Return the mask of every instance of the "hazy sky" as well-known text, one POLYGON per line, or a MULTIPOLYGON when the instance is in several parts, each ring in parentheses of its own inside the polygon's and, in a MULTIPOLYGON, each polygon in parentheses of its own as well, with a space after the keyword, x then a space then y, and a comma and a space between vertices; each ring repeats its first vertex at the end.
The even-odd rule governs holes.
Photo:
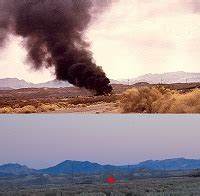
POLYGON ((41 168, 51 166, 65 160, 87 160, 104 164, 108 163, 117 165, 132 164, 149 159, 160 159, 180 157, 193 158, 200 158, 199 150, 200 146, 199 140, 200 136, 199 125, 200 119, 200 115, 1 115, 0 120, 0 165, 6 163, 17 163, 24 164, 33 168, 41 168))
MULTIPOLYGON (((200 72, 199 60, 200 58, 200 0, 119 0, 119 2, 114 4, 111 9, 107 10, 90 28, 86 34, 87 38, 92 42, 91 50, 94 52, 94 57, 98 65, 101 65, 109 77, 115 79, 135 77, 142 74, 151 73, 159 73, 177 71, 200 72)), ((0 52, 0 78, 9 77, 15 77, 22 78, 28 81, 35 82, 42 82, 54 78, 52 69, 51 72, 44 70, 37 72, 30 71, 30 67, 24 63, 26 51, 20 45, 21 40, 12 37, 11 41, 5 50, 0 52)))

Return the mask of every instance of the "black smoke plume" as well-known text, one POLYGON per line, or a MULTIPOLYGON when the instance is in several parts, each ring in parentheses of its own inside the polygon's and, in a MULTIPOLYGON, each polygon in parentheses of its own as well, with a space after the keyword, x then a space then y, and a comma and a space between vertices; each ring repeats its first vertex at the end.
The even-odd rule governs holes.
POLYGON ((3 46, 9 33, 23 37, 24 42, 28 53, 28 60, 33 64, 34 68, 38 69, 44 66, 48 68, 49 67, 55 66, 55 74, 58 80, 65 80, 76 86, 85 88, 94 91, 99 95, 110 93, 112 90, 109 79, 106 76, 101 67, 96 65, 92 56, 92 53, 89 49, 90 44, 85 39, 84 34, 88 27, 92 19, 92 13, 102 11, 103 7, 110 3, 109 0, 97 1, 93 0, 0 0, 0 46, 3 46))

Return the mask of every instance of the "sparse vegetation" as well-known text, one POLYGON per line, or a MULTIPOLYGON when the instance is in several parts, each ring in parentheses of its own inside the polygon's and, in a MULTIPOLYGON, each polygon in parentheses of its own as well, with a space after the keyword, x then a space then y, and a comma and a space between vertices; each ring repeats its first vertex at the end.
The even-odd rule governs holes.
POLYGON ((99 106, 103 110, 99 105, 104 104, 108 104, 113 103, 115 109, 117 106, 118 95, 102 96, 94 96, 90 95, 90 96, 81 89, 77 90, 77 88, 66 88, 65 90, 61 89, 24 89, 14 90, 0 91, 0 113, 39 113, 60 112, 64 112, 68 111, 73 112, 74 110, 77 112, 85 109, 91 106, 99 106), (83 95, 78 97, 78 94, 83 95), (55 92, 54 96, 51 95, 55 92), (68 93, 68 96, 64 95, 68 93))
POLYGON ((4 113, 5 114, 9 113, 13 113, 13 111, 12 107, 8 107, 10 106, 6 107, 0 108, 0 113, 4 113))
POLYGON ((123 112, 126 113, 200 113, 200 91, 199 89, 195 89, 188 92, 167 89, 163 87, 142 87, 140 88, 136 88, 130 89, 123 93, 121 97, 120 106, 121 107, 123 112))
MULTIPOLYGON (((32 196, 38 195, 43 196, 59 196, 63 195, 80 196, 113 196, 131 196, 135 195, 139 196, 139 195, 143 196, 144 195, 148 196, 150 195, 154 196, 169 195, 175 196, 190 195, 200 195, 200 183, 199 178, 193 178, 189 177, 181 178, 167 178, 147 179, 127 181, 119 182, 111 185, 106 183, 79 184, 67 184, 63 183, 57 184, 57 182, 51 179, 49 182, 51 184, 45 184, 49 181, 41 180, 40 178, 36 178, 32 181, 29 176, 29 181, 35 182, 38 180, 38 184, 26 186, 26 182, 24 179, 22 184, 19 183, 19 180, 16 179, 12 181, 9 181, 9 184, 4 183, 4 187, 2 189, 1 179, 0 182, 0 195, 3 196, 27 195, 32 196)), ((59 179, 65 181, 64 177, 56 177, 59 179)))
POLYGON ((136 88, 130 89, 123 93, 121 97, 121 100, 120 105, 125 113, 129 113, 133 112, 140 113, 152 113, 153 108, 152 106, 154 102, 162 97, 162 93, 157 89, 155 88, 143 87, 141 88, 136 88))
POLYGON ((56 89, 30 89, 8 90, 4 90, 0 91, 0 113, 42 113, 61 112, 72 113, 76 112, 85 113, 200 113, 200 96, 199 83, 190 84, 150 85, 144 84, 132 86, 122 85, 114 85, 114 90, 112 95, 102 96, 94 96, 89 92, 85 90, 73 87, 56 89))

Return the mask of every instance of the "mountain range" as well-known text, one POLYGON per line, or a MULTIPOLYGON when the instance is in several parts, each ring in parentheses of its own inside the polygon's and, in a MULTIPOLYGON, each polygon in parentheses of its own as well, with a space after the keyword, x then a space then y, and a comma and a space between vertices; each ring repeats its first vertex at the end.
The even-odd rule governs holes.
POLYGON ((152 84, 157 84, 162 83, 166 84, 179 83, 191 83, 200 82, 200 73, 192 73, 180 71, 178 72, 171 72, 160 74, 149 74, 143 75, 133 79, 130 79, 130 83, 133 84, 141 82, 146 82, 152 84))
MULTIPOLYGON (((111 84, 134 84, 142 82, 145 82, 150 84, 167 83, 169 84, 174 83, 187 83, 185 82, 191 83, 196 82, 200 82, 200 73, 191 73, 179 71, 180 72, 171 72, 160 74, 148 74, 140 76, 136 78, 129 79, 129 83, 127 79, 121 80, 115 80, 111 79, 111 84)), ((66 81, 64 81, 53 80, 46 82, 37 84, 31 83, 29 83, 24 80, 20 80, 16 78, 3 78, 5 79, 0 79, 0 89, 3 90, 15 89, 26 88, 59 88, 68 87, 73 86, 66 81)))
POLYGON ((136 171, 141 169, 154 170, 180 170, 199 169, 200 167, 200 160, 191 159, 179 158, 174 158, 176 159, 156 160, 150 160, 142 162, 138 164, 132 165, 119 166, 111 165, 103 165, 96 163, 92 163, 88 161, 82 162, 84 161, 75 161, 67 160, 55 166, 43 169, 38 170, 34 169, 31 169, 25 166, 18 164, 7 164, 0 166, 0 176, 16 175, 29 174, 52 174, 56 175, 61 174, 70 174, 73 170, 73 173, 102 173, 120 171, 136 171))
POLYGON ((3 90, 9 89, 13 89, 30 88, 57 88, 68 87, 72 86, 72 85, 65 81, 52 80, 44 83, 40 83, 36 84, 32 83, 29 83, 24 80, 22 80, 15 78, 3 78, 5 79, 0 79, 0 88, 3 90))
POLYGON ((35 173, 36 171, 36 170, 28 168, 28 167, 18 164, 6 164, 1 166, 0 167, 0 175, 6 174, 10 174, 19 175, 26 174, 35 173))

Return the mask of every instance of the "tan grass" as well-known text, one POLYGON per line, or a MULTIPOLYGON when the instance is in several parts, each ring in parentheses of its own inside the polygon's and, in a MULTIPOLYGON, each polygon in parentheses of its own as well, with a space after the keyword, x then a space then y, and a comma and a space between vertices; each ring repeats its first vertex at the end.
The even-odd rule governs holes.
POLYGON ((0 113, 6 114, 9 113, 13 113, 14 111, 12 107, 2 107, 4 108, 0 108, 0 113))
POLYGON ((189 92, 183 93, 178 91, 161 88, 151 87, 143 87, 141 88, 136 88, 130 89, 123 93, 121 97, 120 104, 121 109, 122 107, 122 112, 127 113, 200 113, 200 91, 199 89, 195 89, 189 92))

